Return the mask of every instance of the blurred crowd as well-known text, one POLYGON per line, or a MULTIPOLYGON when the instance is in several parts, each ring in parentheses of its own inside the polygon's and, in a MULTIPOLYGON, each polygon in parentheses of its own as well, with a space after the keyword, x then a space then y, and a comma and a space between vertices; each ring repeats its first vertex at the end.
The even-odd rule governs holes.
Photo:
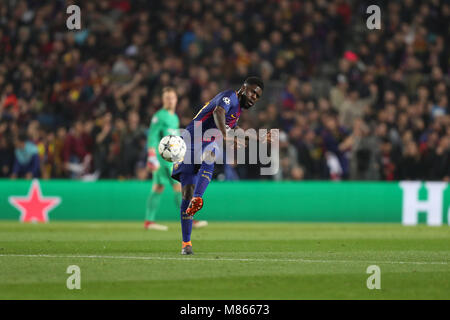
POLYGON ((450 180, 450 113, 448 92, 450 69, 450 1, 430 0, 375 1, 381 8, 381 30, 368 30, 366 9, 374 1, 326 0, 309 1, 299 0, 196 0, 190 1, 176 0, 154 1, 132 0, 66 1, 5 0, 0 3, 0 177, 83 178, 145 179, 149 177, 146 167, 146 139, 151 117, 161 106, 161 89, 168 85, 176 86, 179 97, 177 110, 182 128, 186 126, 202 105, 220 91, 238 87, 248 75, 258 75, 264 80, 267 88, 281 84, 283 90, 273 96, 266 88, 266 96, 253 112, 244 112, 238 124, 244 128, 280 128, 280 170, 276 176, 260 177, 254 165, 219 166, 219 179, 253 179, 266 178, 280 180, 326 179, 339 180, 450 180), (81 7, 81 31, 68 31, 66 7, 75 3, 81 7), (327 90, 316 90, 313 84, 321 81, 329 86, 327 90))

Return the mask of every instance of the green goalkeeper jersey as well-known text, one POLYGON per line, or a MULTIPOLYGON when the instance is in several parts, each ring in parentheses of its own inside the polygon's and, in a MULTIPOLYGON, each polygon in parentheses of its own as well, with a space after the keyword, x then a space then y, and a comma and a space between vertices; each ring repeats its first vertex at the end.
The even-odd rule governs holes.
POLYGON ((159 160, 161 163, 162 158, 159 154, 158 150, 158 146, 160 141, 164 136, 171 135, 179 135, 179 120, 177 115, 170 113, 167 109, 162 109, 157 111, 152 118, 148 134, 148 138, 147 145, 148 149, 153 148, 155 149, 159 160))

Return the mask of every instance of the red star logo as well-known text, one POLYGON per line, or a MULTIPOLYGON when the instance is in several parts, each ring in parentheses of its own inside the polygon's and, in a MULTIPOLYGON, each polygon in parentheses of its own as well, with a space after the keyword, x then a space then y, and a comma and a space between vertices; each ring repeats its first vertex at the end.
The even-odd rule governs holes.
POLYGON ((20 220, 23 222, 48 222, 48 212, 61 203, 61 197, 48 197, 44 198, 41 192, 39 181, 35 179, 32 184, 26 197, 12 196, 9 197, 9 201, 11 205, 18 209, 21 213, 20 220))

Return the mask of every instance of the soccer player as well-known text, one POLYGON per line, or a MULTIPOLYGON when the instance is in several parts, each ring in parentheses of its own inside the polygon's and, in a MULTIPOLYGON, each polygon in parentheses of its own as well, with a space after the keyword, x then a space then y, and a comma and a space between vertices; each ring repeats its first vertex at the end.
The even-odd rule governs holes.
MULTIPOLYGON (((237 122, 241 114, 241 109, 248 109, 254 106, 262 94, 264 87, 263 81, 257 77, 248 77, 238 91, 228 90, 220 93, 207 103, 203 107, 188 125, 185 132, 182 137, 189 133, 190 137, 190 143, 185 139, 187 143, 187 148, 186 155, 183 162, 175 163, 172 175, 173 178, 181 182, 182 190, 181 214, 182 240, 182 249, 181 254, 186 255, 193 254, 192 248, 191 237, 193 215, 201 209, 203 205, 203 195, 212 177, 214 168, 214 158, 219 155, 212 151, 211 144, 217 144, 213 141, 208 141, 202 140, 202 159, 201 164, 195 164, 194 143, 194 126, 198 126, 201 121, 202 134, 207 130, 213 128, 220 130, 223 138, 223 147, 228 143, 240 143, 231 136, 227 136, 227 132, 228 128, 237 129, 237 122), (190 163, 185 163, 190 152, 190 163)), ((267 134, 268 142, 271 135, 267 134)), ((242 143, 236 147, 243 147, 242 143)))
MULTIPOLYGON (((166 184, 170 184, 174 192, 176 205, 180 207, 181 201, 181 187, 179 183, 171 178, 172 168, 172 163, 165 161, 156 150, 161 139, 167 135, 179 135, 179 121, 178 117, 175 113, 177 102, 177 95, 174 87, 165 87, 162 91, 162 96, 163 108, 154 114, 149 129, 147 147, 148 145, 148 167, 153 174, 152 185, 152 191, 149 196, 147 202, 145 221, 144 228, 165 231, 169 230, 167 226, 155 223, 156 213, 160 205, 160 201, 166 184)), ((195 221, 194 227, 199 228, 207 225, 207 221, 195 221)))

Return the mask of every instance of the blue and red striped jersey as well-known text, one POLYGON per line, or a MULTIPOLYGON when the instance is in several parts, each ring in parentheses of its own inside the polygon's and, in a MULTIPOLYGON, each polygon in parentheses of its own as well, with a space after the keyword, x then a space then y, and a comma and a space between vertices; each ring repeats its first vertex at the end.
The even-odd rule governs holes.
POLYGON ((188 125, 185 129, 191 134, 192 138, 194 134, 194 126, 197 121, 197 127, 201 121, 202 129, 202 135, 207 130, 213 128, 217 128, 214 120, 213 113, 214 109, 219 106, 225 109, 226 115, 226 125, 230 128, 234 128, 236 125, 241 113, 241 109, 237 95, 236 91, 232 90, 228 90, 222 92, 218 94, 204 105, 193 119, 188 125))

